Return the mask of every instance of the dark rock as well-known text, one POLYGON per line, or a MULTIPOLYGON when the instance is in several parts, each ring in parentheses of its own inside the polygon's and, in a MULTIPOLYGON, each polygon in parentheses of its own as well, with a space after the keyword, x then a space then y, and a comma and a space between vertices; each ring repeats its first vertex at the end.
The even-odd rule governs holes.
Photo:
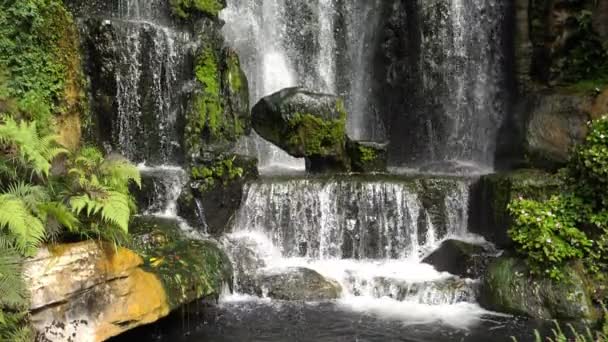
POLYGON ((524 260, 510 257, 501 257, 490 265, 482 283, 480 302, 484 307, 490 310, 543 319, 595 319, 597 314, 592 304, 590 295, 585 284, 585 278, 580 268, 576 266, 566 266, 562 270, 565 275, 565 280, 557 281, 539 276, 532 275, 524 260))
POLYGON ((291 155, 298 158, 307 158, 309 170, 320 171, 331 169, 339 171, 350 171, 350 161, 346 149, 348 138, 346 134, 346 115, 342 99, 332 95, 314 93, 300 88, 287 88, 264 98, 253 107, 252 114, 253 127, 260 136, 281 148, 291 155))
POLYGON ((511 172, 494 174, 482 176, 477 183, 473 184, 469 217, 469 226, 471 232, 481 235, 487 240, 502 248, 509 248, 513 243, 507 232, 512 222, 507 207, 512 199, 523 197, 528 199, 543 200, 558 192, 561 184, 557 177, 544 171, 530 169, 532 170, 519 170, 511 172))
POLYGON ((388 143, 363 142, 361 141, 350 141, 348 144, 348 148, 353 171, 366 173, 373 172, 386 172, 387 168, 388 148, 388 143))
POLYGON ((422 260, 422 262, 432 265, 438 272, 446 272, 464 278, 478 279, 483 274, 488 264, 491 260, 486 249, 482 246, 456 240, 448 240, 442 243, 440 247, 422 260))
POLYGON ((208 232, 213 235, 220 235, 225 232, 231 219, 240 206, 245 183, 258 177, 257 159, 236 155, 223 155, 213 161, 209 161, 193 165, 191 171, 191 181, 184 189, 178 200, 178 213, 194 227, 200 227, 206 223, 208 232))
POLYGON ((306 301, 316 301, 336 299, 341 295, 342 289, 340 285, 335 281, 325 278, 320 274, 313 270, 305 268, 289 268, 285 270, 276 271, 258 276, 258 282, 263 293, 269 297, 274 299, 295 301, 299 300, 306 301))

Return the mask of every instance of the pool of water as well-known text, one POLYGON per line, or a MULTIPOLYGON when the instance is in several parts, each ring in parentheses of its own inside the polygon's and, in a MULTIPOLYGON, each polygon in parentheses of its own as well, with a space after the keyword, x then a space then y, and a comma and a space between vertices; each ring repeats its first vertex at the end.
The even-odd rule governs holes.
MULTIPOLYGON (((404 306, 400 308, 383 309, 380 301, 375 308, 364 303, 327 302, 319 303, 285 302, 265 300, 243 297, 226 300, 217 305, 183 310, 153 326, 140 328, 115 339, 114 342, 152 341, 169 342, 242 342, 252 341, 261 342, 339 342, 343 341, 372 342, 398 341, 409 342, 441 342, 446 341, 491 342, 513 341, 512 336, 521 342, 534 341, 534 329, 541 327, 541 323, 519 318, 476 311, 477 306, 464 307, 451 306, 444 309, 436 308, 431 313, 423 306, 404 306)), ((546 325, 540 330, 548 330, 550 326, 546 325)))

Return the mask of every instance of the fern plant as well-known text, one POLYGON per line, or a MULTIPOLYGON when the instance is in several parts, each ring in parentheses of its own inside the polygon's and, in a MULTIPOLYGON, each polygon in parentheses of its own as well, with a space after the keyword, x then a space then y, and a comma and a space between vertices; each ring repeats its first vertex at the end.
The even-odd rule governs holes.
MULTIPOLYGON (((136 211, 135 203, 129 193, 129 183, 133 182, 141 188, 141 177, 138 169, 122 156, 112 155, 106 158, 96 149, 92 147, 84 147, 73 156, 69 165, 70 188, 68 192, 68 202, 72 210, 76 215, 83 216, 88 222, 88 226, 93 233, 107 237, 106 233, 111 234, 127 234, 130 218, 136 211)), ((115 235, 111 235, 110 239, 115 240, 115 235)))

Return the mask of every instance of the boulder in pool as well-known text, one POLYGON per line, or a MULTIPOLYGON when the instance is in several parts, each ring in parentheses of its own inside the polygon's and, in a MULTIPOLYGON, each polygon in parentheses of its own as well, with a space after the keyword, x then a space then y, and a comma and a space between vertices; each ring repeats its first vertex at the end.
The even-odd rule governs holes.
POLYGON ((333 171, 350 171, 351 166, 347 150, 346 120, 347 115, 342 98, 333 95, 316 93, 297 87, 295 88, 287 88, 262 99, 252 108, 252 123, 255 130, 260 136, 284 150, 291 155, 298 158, 307 158, 307 169, 314 172, 333 171))
POLYGON ((293 301, 316 301, 331 300, 340 297, 342 292, 342 288, 338 282, 326 278, 314 270, 298 267, 274 271, 262 274, 258 278, 260 288, 263 294, 273 299, 293 301))
POLYGON ((489 266, 481 286, 480 304, 490 310, 542 319, 554 319, 569 320, 592 319, 597 318, 597 313, 592 303, 591 298, 584 274, 580 265, 565 266, 562 271, 565 277, 561 282, 537 275, 532 275, 525 261, 514 257, 505 256, 497 259, 489 266))
POLYGON ((457 240, 446 240, 438 248, 421 261, 431 265, 439 272, 447 272, 460 277, 476 279, 482 275, 490 260, 488 254, 483 246, 472 244, 457 240))

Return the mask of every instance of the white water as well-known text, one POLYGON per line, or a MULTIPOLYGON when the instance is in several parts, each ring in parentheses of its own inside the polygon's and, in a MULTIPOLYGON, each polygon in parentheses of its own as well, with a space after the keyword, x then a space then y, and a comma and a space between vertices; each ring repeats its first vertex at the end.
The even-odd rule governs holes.
MULTIPOLYGON (((431 265, 421 263, 422 258, 433 250, 445 239, 456 238, 483 243, 483 239, 467 233, 468 181, 446 180, 442 186, 444 212, 438 213, 422 201, 418 191, 424 187, 426 180, 412 180, 408 182, 374 181, 359 181, 351 179, 346 181, 298 180, 253 183, 249 188, 235 222, 234 232, 227 237, 227 241, 248 246, 263 263, 263 267, 251 272, 280 273, 292 268, 302 267, 314 270, 325 277, 339 282, 344 290, 337 303, 345 309, 365 312, 392 319, 401 319, 413 324, 440 321, 462 329, 478 321, 486 312, 475 303, 477 280, 461 279, 448 273, 437 272, 431 265), (360 244, 357 248, 347 247, 350 234, 355 234, 360 244), (431 221, 438 221, 439 216, 444 217, 445 229, 438 230, 431 221), (419 219, 421 214, 427 217, 423 224, 419 219)), ((228 302, 251 300, 250 296, 238 294, 222 299, 228 302)))
POLYGON ((188 224, 183 218, 178 215, 178 207, 177 203, 183 189, 188 180, 188 175, 184 169, 178 166, 168 165, 153 166, 151 167, 141 163, 138 167, 143 179, 148 178, 150 188, 145 190, 152 192, 154 197, 146 208, 139 208, 142 216, 154 216, 159 218, 177 221, 182 231, 192 238, 200 238, 206 235, 207 228, 204 223, 200 229, 195 229, 188 224))

